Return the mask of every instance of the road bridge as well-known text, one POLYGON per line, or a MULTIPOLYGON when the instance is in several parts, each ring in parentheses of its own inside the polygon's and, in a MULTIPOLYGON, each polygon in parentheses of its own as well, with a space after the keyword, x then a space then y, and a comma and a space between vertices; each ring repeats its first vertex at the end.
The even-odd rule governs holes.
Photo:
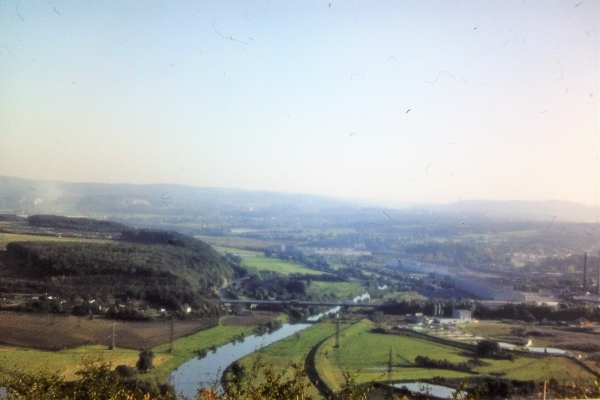
POLYGON ((304 307, 308 306, 345 307, 353 307, 376 308, 382 305, 381 304, 359 303, 355 303, 351 301, 344 302, 324 301, 310 301, 288 300, 234 300, 222 299, 217 301, 220 303, 232 305, 235 304, 243 304, 248 305, 252 304, 259 305, 282 305, 304 307))

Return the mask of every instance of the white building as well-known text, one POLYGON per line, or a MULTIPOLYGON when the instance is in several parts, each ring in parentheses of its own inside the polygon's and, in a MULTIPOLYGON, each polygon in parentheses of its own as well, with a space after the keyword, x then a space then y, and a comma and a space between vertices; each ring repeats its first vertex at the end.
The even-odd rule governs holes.
POLYGON ((452 318, 460 320, 463 321, 470 321, 472 318, 472 314, 470 310, 454 310, 452 314, 452 318))

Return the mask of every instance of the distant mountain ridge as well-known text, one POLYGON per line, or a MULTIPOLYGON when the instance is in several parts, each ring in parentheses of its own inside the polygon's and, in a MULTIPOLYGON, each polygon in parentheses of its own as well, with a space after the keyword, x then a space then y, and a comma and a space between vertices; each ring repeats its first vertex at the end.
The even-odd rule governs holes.
MULTIPOLYGON (((389 210, 394 208, 386 207, 366 206, 359 200, 339 199, 315 195, 217 188, 206 188, 172 184, 141 184, 72 183, 55 181, 31 180, 0 175, 0 213, 23 215, 48 214, 79 216, 129 215, 144 214, 171 216, 189 216, 215 213, 224 214, 231 213, 242 217, 247 214, 249 218, 270 217, 274 215, 296 216, 300 218, 321 213, 325 210, 342 210, 346 214, 361 214, 364 220, 376 215, 380 218, 382 209, 389 210)), ((596 223, 600 221, 600 207, 584 205, 572 202, 551 200, 545 201, 502 201, 473 200, 444 204, 422 204, 395 208, 394 216, 428 213, 462 216, 474 216, 497 219, 596 223)))
POLYGON ((52 214, 86 216, 109 214, 162 214, 169 215, 203 213, 209 213, 215 211, 238 210, 242 208, 256 212, 264 208, 294 211, 310 212, 326 207, 350 206, 348 201, 313 195, 293 194, 218 188, 205 188, 173 184, 116 184, 94 183, 74 183, 55 181, 33 180, 4 176, 0 176, 0 213, 24 215, 41 214, 52 214))
POLYGON ((522 201, 518 200, 508 201, 478 200, 472 200, 443 204, 429 204, 410 207, 411 210, 421 210, 447 214, 481 215, 490 218, 496 218, 520 220, 527 219, 538 221, 546 220, 549 222, 574 222, 595 223, 600 222, 600 205, 590 206, 568 201, 549 200, 543 201, 522 201))

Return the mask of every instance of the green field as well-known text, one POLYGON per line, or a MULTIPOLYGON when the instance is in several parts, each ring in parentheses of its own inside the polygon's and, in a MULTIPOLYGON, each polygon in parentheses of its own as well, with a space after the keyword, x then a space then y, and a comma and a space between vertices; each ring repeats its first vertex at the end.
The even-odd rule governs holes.
MULTIPOLYGON (((343 331, 340 338, 340 348, 334 348, 334 338, 329 339, 320 346, 316 356, 317 368, 322 379, 332 388, 337 390, 343 381, 343 372, 358 372, 357 381, 360 383, 387 379, 387 365, 391 348, 394 368, 392 376, 392 380, 414 380, 431 378, 437 376, 448 378, 467 378, 472 374, 450 370, 414 368, 414 359, 419 355, 428 356, 437 360, 445 359, 455 363, 467 361, 470 357, 459 349, 405 336, 379 334, 371 333, 372 322, 364 320, 343 331)), ((594 377, 569 359, 561 357, 533 358, 520 357, 513 361, 503 360, 484 360, 491 365, 475 368, 482 376, 492 373, 504 373, 503 377, 508 379, 531 380, 540 380, 550 378, 561 380, 590 382, 594 377)))
POLYGON ((427 298, 428 297, 422 295, 419 293, 415 291, 410 291, 406 292, 399 292, 385 293, 383 297, 383 300, 395 300, 399 301, 406 300, 408 301, 413 300, 426 300, 427 298))
POLYGON ((344 268, 347 268, 347 266, 339 262, 329 262, 330 265, 332 269, 336 270, 344 268))
POLYGON ((262 256, 264 257, 248 257, 243 259, 242 265, 248 267, 253 267, 260 271, 273 271, 284 275, 295 274, 308 274, 319 275, 324 273, 322 272, 306 268, 301 264, 288 261, 285 261, 274 258, 269 258, 262 256))
MULTIPOLYGON (((83 365, 83 361, 87 359, 95 360, 100 359, 110 362, 113 367, 122 364, 134 367, 138 359, 139 351, 117 348, 113 350, 107 350, 106 346, 84 346, 58 351, 49 351, 7 346, 0 346, 0 374, 20 371, 27 372, 34 372, 41 371, 61 374, 67 379, 74 379, 76 371, 83 365)), ((165 382, 169 374, 177 367, 192 358, 196 356, 195 350, 207 348, 213 345, 218 346, 228 343, 235 337, 241 334, 248 335, 252 333, 254 326, 218 326, 174 341, 174 353, 168 353, 169 344, 160 345, 152 349, 155 355, 154 363, 155 367, 146 374, 140 375, 140 378, 154 381, 165 382)))
MULTIPOLYGON (((111 363, 114 366, 124 364, 134 366, 138 358, 139 351, 123 349, 107 350, 107 346, 92 345, 57 351, 49 351, 7 346, 0 346, 0 373, 9 371, 12 372, 32 372, 43 371, 49 373, 58 373, 62 375, 67 379, 74 379, 76 371, 83 365, 83 361, 87 358, 92 360, 101 359, 111 363)), ((161 361, 158 356, 157 362, 161 361)))
POLYGON ((516 327, 520 327, 520 325, 513 325, 500 322, 480 321, 476 324, 465 324, 459 325, 460 329, 469 333, 495 339, 502 337, 510 336, 512 330, 516 327))
POLYGON ((229 247, 217 246, 213 245, 212 247, 217 251, 220 252, 224 252, 238 255, 243 256, 262 256, 265 254, 262 252, 254 251, 235 248, 233 247, 229 247))
POLYGON ((11 242, 22 241, 49 241, 68 242, 77 241, 81 242, 104 243, 111 242, 111 240, 95 239, 91 239, 71 237, 61 237, 55 236, 37 235, 17 234, 9 233, 0 233, 0 250, 5 250, 7 244, 11 242))
POLYGON ((255 249, 258 251, 264 248, 269 246, 276 245, 276 242, 257 239, 241 237, 231 236, 204 236, 198 235, 193 237, 198 239, 213 246, 218 246, 234 248, 239 249, 241 248, 248 249, 246 248, 255 249))
MULTIPOLYGON (((318 323, 309 328, 260 350, 242 359, 240 363, 247 368, 251 367, 256 360, 272 367, 275 372, 281 371, 288 367, 292 363, 297 363, 304 366, 304 360, 312 348, 317 345, 320 341, 334 334, 335 332, 335 325, 331 323, 318 323)), ((318 398, 318 391, 312 384, 308 394, 318 398)))
POLYGON ((357 229, 351 228, 328 228, 324 229, 318 228, 310 228, 308 229, 304 229, 303 234, 306 235, 320 235, 318 234, 336 236, 342 234, 346 234, 355 233, 357 229))
POLYGON ((312 281, 308 289, 308 294, 322 297, 326 295, 334 295, 339 299, 345 300, 365 293, 366 291, 365 287, 361 284, 357 282, 328 282, 312 281))

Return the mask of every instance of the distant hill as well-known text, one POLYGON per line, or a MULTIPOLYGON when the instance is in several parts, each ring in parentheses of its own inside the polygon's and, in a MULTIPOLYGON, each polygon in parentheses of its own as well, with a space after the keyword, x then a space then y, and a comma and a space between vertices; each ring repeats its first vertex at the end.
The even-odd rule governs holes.
POLYGON ((101 233, 109 232, 110 233, 118 233, 128 228, 126 225, 110 221, 103 221, 87 218, 71 218, 62 216, 50 215, 33 215, 27 217, 27 223, 31 226, 43 228, 50 228, 54 230, 81 231, 87 231, 101 233))
MULTIPOLYGON (((123 305, 130 300, 145 301, 157 307, 166 307, 175 311, 181 310, 183 304, 189 304, 198 315, 213 315, 219 308, 205 299, 216 297, 216 289, 231 279, 239 268, 202 241, 176 232, 130 228, 122 224, 85 218, 75 218, 45 215, 34 215, 27 218, 28 224, 42 232, 61 231, 76 235, 80 240, 68 241, 34 241, 14 241, 7 244, 6 251, 0 252, 0 293, 19 295, 30 293, 46 293, 54 299, 47 311, 64 312, 67 303, 70 309, 74 309, 74 298, 101 299, 120 299, 123 305), (82 241, 81 236, 97 236, 106 232, 114 234, 115 240, 82 241), (62 302, 58 307, 58 297, 62 302)), ((18 306, 17 310, 41 311, 43 304, 39 302, 27 302, 18 306)), ((128 313, 122 314, 119 308, 113 308, 113 316, 124 318, 136 318, 144 316, 129 308, 128 313)))
POLYGON ((576 222, 595 223, 600 222, 600 207, 584 205, 572 202, 551 200, 545 201, 492 201, 476 200, 457 202, 446 204, 431 204, 415 206, 405 209, 415 211, 419 210, 445 214, 465 215, 507 220, 523 220, 565 222, 576 222))
MULTIPOLYGON (((254 225, 261 219, 279 218, 280 223, 289 228, 297 221, 324 224, 334 221, 336 225, 360 221, 388 221, 381 211, 391 209, 387 207, 365 206, 359 208, 359 201, 339 199, 313 195, 215 188, 205 188, 168 184, 150 184, 146 185, 124 184, 76 183, 24 179, 0 175, 0 213, 21 215, 44 214, 101 217, 109 216, 126 217, 149 215, 159 215, 165 218, 184 218, 211 215, 236 216, 235 226, 243 226, 243 220, 248 224, 247 228, 259 228, 254 225)), ((554 219, 558 222, 600 222, 600 210, 598 206, 588 206, 571 202, 551 201, 465 201, 447 204, 425 204, 397 207, 394 215, 388 214, 395 220, 417 217, 423 213, 446 214, 453 216, 464 215, 497 219, 547 221, 554 219)))
POLYGON ((0 213, 23 215, 42 214, 54 214, 76 216, 127 215, 137 214, 186 215, 208 214, 213 213, 244 212, 251 213, 253 217, 270 216, 274 213, 296 214, 317 212, 323 208, 334 207, 356 207, 352 202, 319 196, 217 188, 206 188, 169 184, 149 184, 145 185, 125 184, 79 183, 23 179, 5 176, 0 176, 0 213))

